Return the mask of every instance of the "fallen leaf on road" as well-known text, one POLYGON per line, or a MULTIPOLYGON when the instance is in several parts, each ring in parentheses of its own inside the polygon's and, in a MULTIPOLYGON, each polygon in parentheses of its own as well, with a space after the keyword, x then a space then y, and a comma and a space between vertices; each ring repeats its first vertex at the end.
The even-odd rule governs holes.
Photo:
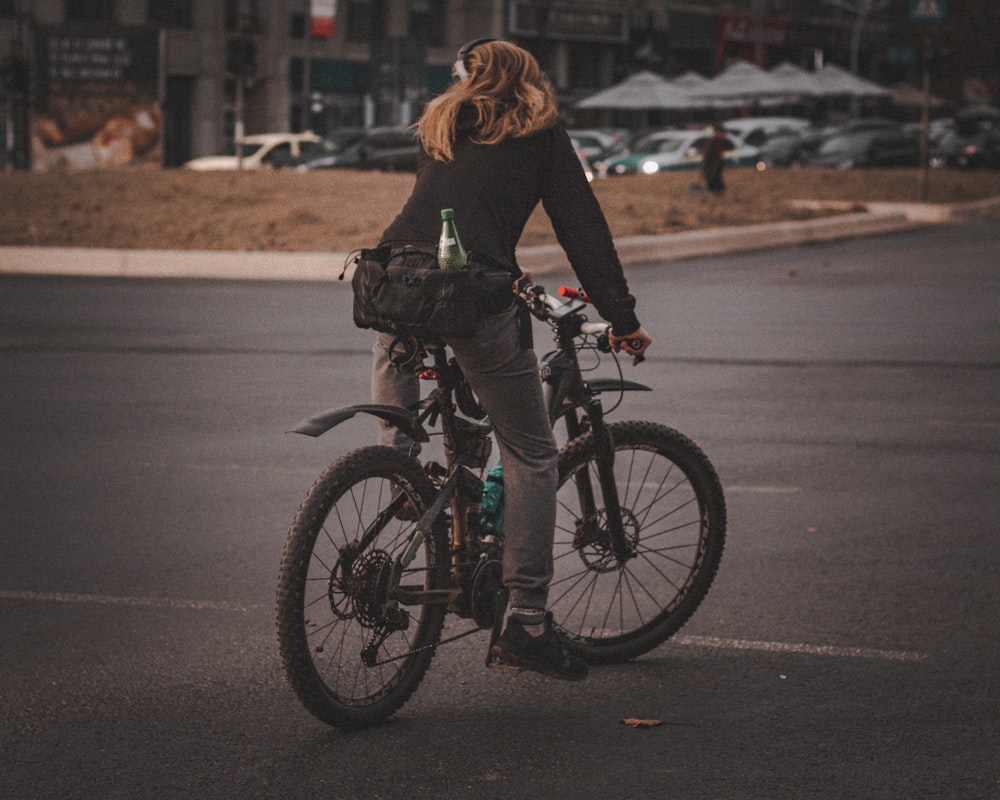
POLYGON ((649 719, 626 718, 621 720, 622 724, 635 728, 655 727, 663 724, 663 720, 649 719))

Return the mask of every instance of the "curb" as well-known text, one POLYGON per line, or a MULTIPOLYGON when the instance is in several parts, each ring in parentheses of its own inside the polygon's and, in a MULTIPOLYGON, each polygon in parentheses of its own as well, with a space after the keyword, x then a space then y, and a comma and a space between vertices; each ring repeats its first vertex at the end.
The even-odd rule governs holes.
MULTIPOLYGON (((26 247, 0 247, 0 274, 189 279, 337 281, 350 255, 346 253, 231 251, 185 251, 26 247)), ((1000 197, 951 206, 918 204, 868 203, 866 212, 845 213, 816 219, 681 232, 673 234, 626 237, 615 240, 622 263, 627 266, 668 262, 698 257, 790 246, 899 231, 925 225, 945 222, 1000 205, 1000 197)), ((539 274, 571 271, 560 245, 545 245, 518 249, 518 261, 523 269, 539 274)), ((799 201, 802 207, 858 208, 857 203, 839 204, 799 201)), ((348 269, 345 276, 348 280, 353 271, 348 269)))
MULTIPOLYGON (((623 265, 636 265, 675 261, 696 257, 743 252, 884 233, 911 228, 919 225, 902 212, 887 213, 854 213, 803 221, 794 221, 683 232, 674 234, 627 237, 616 240, 616 247, 623 265)), ((571 270, 561 248, 557 244, 519 250, 519 262, 522 268, 538 273, 571 270)))

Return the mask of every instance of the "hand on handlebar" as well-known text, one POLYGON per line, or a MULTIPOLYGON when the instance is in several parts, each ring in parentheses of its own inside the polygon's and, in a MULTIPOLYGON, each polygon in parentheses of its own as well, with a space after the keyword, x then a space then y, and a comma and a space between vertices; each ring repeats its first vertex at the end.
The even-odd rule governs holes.
POLYGON ((609 342, 614 352, 619 352, 623 349, 628 353, 633 356, 633 365, 637 365, 644 360, 644 353, 652 342, 652 338, 642 327, 626 336, 617 336, 612 333, 608 334, 609 342))

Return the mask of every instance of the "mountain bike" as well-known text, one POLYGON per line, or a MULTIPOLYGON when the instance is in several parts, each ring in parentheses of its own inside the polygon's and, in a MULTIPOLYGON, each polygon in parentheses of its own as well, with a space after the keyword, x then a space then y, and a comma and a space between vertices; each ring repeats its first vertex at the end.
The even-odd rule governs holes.
MULTIPOLYGON (((332 462, 308 491, 292 523, 282 556, 277 594, 277 624, 281 655, 288 681, 307 710, 323 722, 346 730, 375 724, 398 710, 416 690, 440 645, 486 630, 498 636, 507 602, 502 580, 503 539, 481 525, 484 474, 492 453, 491 425, 445 346, 400 335, 389 350, 392 363, 436 385, 415 409, 369 404, 332 409, 297 423, 293 431, 315 437, 362 413, 386 420, 416 442, 430 442, 432 431, 443 440, 444 461, 421 461, 394 448, 366 445, 332 462), (447 613, 467 622, 457 634, 442 638, 447 613)), ((551 328, 557 348, 538 360, 551 422, 565 428, 566 443, 560 448, 557 522, 549 609, 567 648, 592 664, 614 664, 648 653, 683 626, 706 595, 719 566, 725 540, 726 508, 722 487, 710 460, 691 440, 664 424, 641 421, 606 422, 602 396, 616 398, 615 408, 626 393, 651 389, 622 378, 584 377, 611 350, 608 324, 587 320, 588 299, 575 289, 558 298, 539 286, 524 285, 519 295, 532 314, 551 328)))

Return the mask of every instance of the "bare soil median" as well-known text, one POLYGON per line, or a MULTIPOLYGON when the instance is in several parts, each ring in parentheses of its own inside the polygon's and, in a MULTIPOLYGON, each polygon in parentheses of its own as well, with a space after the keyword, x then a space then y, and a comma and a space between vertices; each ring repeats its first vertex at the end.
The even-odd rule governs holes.
MULTIPOLYGON (((3 212, 0 216, 0 245, 159 249, 341 252, 377 243, 380 233, 406 200, 414 175, 355 171, 210 173, 138 168, 120 171, 77 173, 0 173, 3 212)), ((792 200, 844 201, 862 206, 868 202, 918 202, 922 180, 918 170, 838 170, 793 168, 764 170, 734 169, 726 173, 728 189, 721 198, 691 188, 699 176, 694 171, 613 178, 594 182, 594 188, 616 237, 813 218, 833 211, 797 208, 792 200)), ((1000 173, 935 170, 928 175, 928 203, 958 203, 1000 196, 1000 173)), ((540 209, 530 220, 521 243, 522 247, 556 242, 547 218, 540 209)))

